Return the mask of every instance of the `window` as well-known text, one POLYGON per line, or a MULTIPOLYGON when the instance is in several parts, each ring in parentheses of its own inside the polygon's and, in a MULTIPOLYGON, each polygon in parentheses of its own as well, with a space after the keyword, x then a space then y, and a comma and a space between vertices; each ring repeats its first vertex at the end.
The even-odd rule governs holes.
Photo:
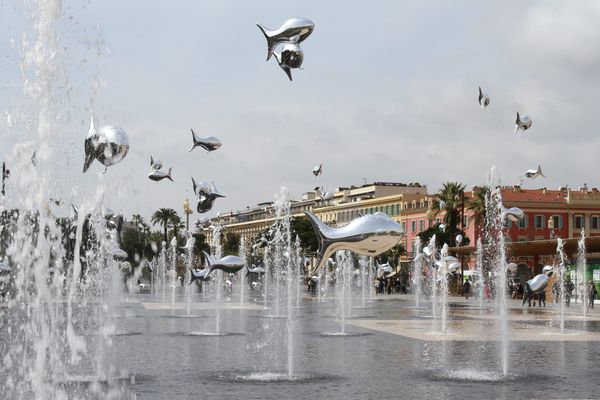
POLYGON ((590 228, 593 229, 600 229, 600 216, 596 215, 592 215, 591 217, 590 215, 590 228))
POLYGON ((404 221, 402 221, 402 229, 405 233, 406 231, 406 222, 404 221))
POLYGON ((544 229, 545 225, 545 216, 543 215, 535 215, 534 218, 534 225, 535 229, 544 229))
POLYGON ((411 242, 411 253, 413 253, 414 255, 415 251, 415 242, 413 242, 415 241, 411 242))
POLYGON ((411 221, 411 231, 414 232, 416 231, 416 220, 412 220, 414 221, 411 221))
POLYGON ((562 229, 563 227, 563 220, 562 216, 558 215, 553 215, 552 217, 554 224, 554 229, 562 229))
POLYGON ((419 223, 419 230, 422 231, 424 230, 424 220, 420 220, 419 223))
POLYGON ((520 220, 519 221, 519 227, 520 229, 524 229, 528 227, 528 219, 529 219, 528 215, 525 214, 523 218, 520 220))
POLYGON ((584 228, 584 216, 582 215, 575 215, 573 219, 573 228, 576 229, 580 229, 584 228))
POLYGON ((464 215, 463 218, 463 225, 466 229, 469 225, 469 217, 468 215, 464 215))

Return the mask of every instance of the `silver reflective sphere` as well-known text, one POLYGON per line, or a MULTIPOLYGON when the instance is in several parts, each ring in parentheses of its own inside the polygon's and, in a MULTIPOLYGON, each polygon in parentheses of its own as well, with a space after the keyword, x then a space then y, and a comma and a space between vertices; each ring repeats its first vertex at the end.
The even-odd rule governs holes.
POLYGON ((106 167, 113 165, 121 161, 127 155, 129 148, 129 141, 126 132, 121 128, 117 126, 109 125, 101 127, 97 130, 95 129, 93 118, 91 118, 89 131, 84 143, 85 158, 84 162, 83 173, 87 171, 94 159, 96 159, 106 167))
POLYGON ((192 146, 189 150, 190 153, 194 148, 198 147, 202 147, 204 149, 209 152, 216 150, 220 148, 222 144, 220 140, 215 137, 208 137, 204 138, 198 137, 192 129, 191 130, 193 142, 192 146))
POLYGON ((306 39, 314 30, 314 23, 308 19, 302 18, 291 18, 284 22, 280 28, 273 30, 267 28, 259 24, 256 24, 265 37, 267 41, 268 52, 266 60, 268 61, 271 57, 275 48, 280 44, 287 43, 300 43, 306 39))
POLYGON ((291 69, 296 69, 301 67, 303 60, 304 54, 302 50, 298 44, 294 43, 288 43, 283 46, 281 53, 274 52, 273 54, 278 64, 286 74, 291 82, 292 79, 291 69))
POLYGON ((488 106, 490 102, 490 98, 489 97, 486 93, 482 91, 481 87, 479 87, 479 94, 478 101, 481 107, 484 109, 488 106))
POLYGON ((319 245, 317 270, 321 268, 329 258, 336 252, 340 250, 349 250, 362 255, 371 256, 375 256, 384 252, 395 246, 400 240, 404 232, 401 226, 390 218, 384 213, 376 213, 367 215, 354 219, 347 225, 341 228, 333 228, 328 226, 322 222, 313 214, 309 212, 305 212, 318 237, 319 245))
POLYGON ((545 178, 545 176, 542 171, 541 166, 542 165, 538 165, 537 171, 536 169, 528 169, 525 174, 525 177, 533 179, 538 178, 536 177, 541 176, 545 178))
POLYGON ((532 119, 528 116, 523 116, 522 118, 518 112, 517 113, 515 124, 515 135, 520 130, 525 131, 531 128, 532 124, 532 119))

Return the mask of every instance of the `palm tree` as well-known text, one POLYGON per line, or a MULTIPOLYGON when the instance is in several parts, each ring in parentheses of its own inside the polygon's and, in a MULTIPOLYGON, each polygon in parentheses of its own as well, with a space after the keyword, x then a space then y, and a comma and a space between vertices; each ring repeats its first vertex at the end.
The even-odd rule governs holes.
POLYGON ((174 209, 168 208, 161 208, 155 212, 151 217, 151 221, 153 225, 160 224, 163 226, 164 234, 164 240, 168 245, 168 240, 167 229, 170 223, 174 217, 178 217, 177 213, 174 209))
POLYGON ((450 237, 450 246, 455 246, 455 233, 457 230, 460 216, 460 212, 464 206, 464 195, 465 185, 457 182, 445 182, 437 193, 432 205, 432 209, 436 215, 445 210, 444 222, 446 225, 446 229, 449 229, 450 237))
POLYGON ((474 212, 476 226, 477 224, 480 228, 482 226, 485 220, 486 214, 486 198, 489 194, 490 190, 489 186, 484 186, 480 187, 473 187, 473 197, 469 200, 469 204, 468 209, 474 212))

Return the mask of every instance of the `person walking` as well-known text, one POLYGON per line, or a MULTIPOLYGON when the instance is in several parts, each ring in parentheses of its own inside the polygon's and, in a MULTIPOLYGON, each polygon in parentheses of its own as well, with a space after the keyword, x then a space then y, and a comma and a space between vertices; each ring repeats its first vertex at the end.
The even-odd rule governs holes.
POLYGON ((593 282, 593 281, 590 280, 588 288, 589 288, 589 302, 588 307, 589 309, 593 309, 594 307, 594 303, 597 292, 596 288, 593 282))
POLYGON ((463 295, 465 296, 466 300, 468 300, 470 292, 471 284, 469 278, 467 278, 467 279, 463 285, 462 291, 463 289, 463 295))
POLYGON ((546 306, 545 300, 546 296, 545 290, 542 290, 538 295, 538 307, 542 307, 542 303, 543 303, 543 307, 547 307, 546 306))

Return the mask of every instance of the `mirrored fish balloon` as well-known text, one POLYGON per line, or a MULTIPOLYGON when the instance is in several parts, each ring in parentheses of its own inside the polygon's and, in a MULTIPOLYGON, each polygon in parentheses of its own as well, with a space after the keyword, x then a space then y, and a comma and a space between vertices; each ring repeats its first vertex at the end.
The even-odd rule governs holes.
POLYGON ((322 164, 319 165, 314 167, 312 172, 314 176, 319 177, 322 173, 322 164))
POLYGON ((483 92, 480 86, 479 88, 479 94, 478 101, 483 110, 484 109, 490 104, 490 98, 487 93, 483 92))
POLYGON ((549 279, 547 275, 542 273, 537 275, 533 278, 527 281, 525 285, 522 303, 523 306, 527 302, 536 294, 541 292, 546 289, 549 279))
POLYGON ((171 175, 172 170, 172 166, 171 168, 169 168, 168 172, 165 172, 158 169, 153 169, 148 176, 149 179, 157 182, 162 180, 166 178, 173 182, 174 182, 171 175))
POLYGON ((256 24, 265 37, 267 41, 268 52, 266 60, 268 61, 271 57, 275 48, 280 44, 289 43, 300 43, 306 39, 314 30, 314 23, 308 19, 302 18, 291 18, 284 22, 280 28, 273 30, 267 28, 259 24, 256 24))
POLYGON ((502 205, 501 206, 501 215, 503 220, 507 219, 513 222, 517 222, 524 217, 524 213, 522 209, 516 207, 506 208, 502 205))
POLYGON ((220 140, 215 137, 208 137, 204 138, 198 137, 192 129, 191 130, 193 141, 192 147, 189 149, 189 153, 197 147, 201 147, 209 152, 216 150, 220 148, 222 144, 220 140))
POLYGON ((162 167, 163 166, 161 161, 157 159, 155 160, 151 155, 151 168, 153 168, 155 170, 160 170, 162 167))
POLYGON ((536 177, 541 176, 545 178, 545 176, 542 171, 541 166, 542 165, 538 165, 537 171, 536 169, 528 169, 525 174, 525 177, 533 179, 538 178, 536 177))
POLYGON ((314 29, 314 23, 308 19, 300 18, 294 18, 287 20, 278 30, 271 30, 259 24, 256 24, 265 37, 267 41, 268 52, 267 57, 267 62, 273 55, 279 65, 286 74, 291 82, 292 78, 291 69, 296 69, 301 67, 303 60, 303 52, 299 44, 309 36, 314 29), (280 53, 275 52, 275 48, 280 45, 284 45, 280 53))
POLYGON ((129 148, 129 141, 126 132, 120 127, 112 125, 103 126, 98 129, 95 128, 93 117, 91 117, 89 131, 84 143, 85 157, 83 169, 84 174, 88 170, 92 162, 96 159, 105 166, 104 172, 106 172, 107 167, 115 164, 119 162, 127 155, 129 148))
POLYGON ((227 197, 220 193, 213 182, 211 182, 211 186, 204 182, 200 182, 200 184, 196 184, 195 180, 192 177, 193 190, 198 200, 197 209, 198 213, 204 213, 209 211, 212 209, 215 199, 221 197, 227 197))
POLYGON ((531 128, 532 124, 532 120, 529 116, 525 116, 521 117, 518 111, 517 114, 515 124, 515 134, 517 134, 519 130, 525 131, 531 128))
POLYGON ((367 215, 354 219, 346 226, 339 228, 333 228, 328 226, 322 222, 313 214, 309 212, 305 212, 317 236, 319 244, 317 270, 323 266, 329 257, 339 250, 349 250, 361 255, 375 256, 384 252, 395 246, 400 240, 404 232, 401 226, 390 218, 384 213, 379 212, 367 215))

